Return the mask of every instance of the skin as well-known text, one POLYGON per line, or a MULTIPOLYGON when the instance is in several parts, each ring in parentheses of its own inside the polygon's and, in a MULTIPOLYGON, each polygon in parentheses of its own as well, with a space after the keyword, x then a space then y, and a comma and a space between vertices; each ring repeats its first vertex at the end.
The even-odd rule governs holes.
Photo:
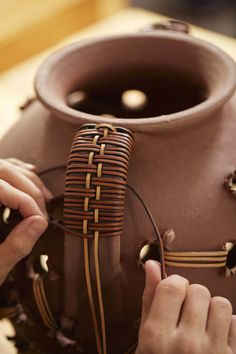
POLYGON ((45 202, 53 197, 50 192, 36 174, 34 165, 25 163, 16 159, 9 159, 7 160, 0 160, 0 203, 10 208, 17 209, 24 218, 11 232, 3 243, 0 244, 0 285, 1 285, 15 264, 30 253, 33 247, 41 235, 46 229, 48 225, 47 220, 47 215, 45 206, 45 202))
POLYGON ((143 296, 143 306, 138 348, 135 354, 231 354, 236 353, 236 316, 232 315, 232 307, 230 303, 227 299, 220 297, 211 297, 209 290, 203 286, 198 284, 189 284, 188 280, 177 275, 173 275, 161 281, 160 267, 156 261, 149 261, 145 263, 146 277, 146 284, 143 296))

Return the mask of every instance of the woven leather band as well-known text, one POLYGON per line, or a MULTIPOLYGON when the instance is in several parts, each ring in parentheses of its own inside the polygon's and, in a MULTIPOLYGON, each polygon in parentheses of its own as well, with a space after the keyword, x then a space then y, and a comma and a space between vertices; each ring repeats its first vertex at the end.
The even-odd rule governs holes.
POLYGON ((128 168, 133 141, 132 134, 126 129, 112 126, 104 123, 99 125, 91 124, 87 124, 82 126, 76 135, 70 153, 65 184, 64 211, 63 221, 65 226, 69 229, 83 235, 85 273, 87 288, 95 334, 98 354, 107 354, 106 331, 105 318, 100 273, 99 250, 99 241, 100 237, 112 237, 121 235, 123 227, 123 219, 128 168), (89 238, 94 238, 93 249, 93 254, 95 266, 96 287, 97 289, 96 295, 93 293, 91 280, 90 269, 89 238), (99 315, 97 314, 94 297, 97 296, 99 311, 99 315))

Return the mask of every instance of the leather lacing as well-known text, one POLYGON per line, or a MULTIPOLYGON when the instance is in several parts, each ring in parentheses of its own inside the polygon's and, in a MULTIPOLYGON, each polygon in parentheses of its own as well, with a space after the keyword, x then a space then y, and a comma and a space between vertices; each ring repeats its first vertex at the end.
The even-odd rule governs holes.
POLYGON ((54 330, 59 328, 59 327, 55 320, 48 303, 44 287, 43 278, 43 277, 38 274, 33 277, 33 291, 36 303, 41 316, 45 325, 50 329, 54 330))
POLYGON ((225 267, 228 254, 228 251, 224 251, 198 252, 180 252, 182 251, 176 252, 166 251, 164 252, 165 264, 168 266, 178 267, 191 268, 218 268, 225 267))
POLYGON ((67 170, 64 203, 64 224, 69 228, 83 234, 85 274, 88 294, 92 316, 97 346, 97 350, 99 354, 107 354, 106 326, 101 282, 99 252, 99 241, 100 237, 114 236, 120 236, 122 231, 123 223, 123 216, 125 197, 125 190, 127 179, 127 174, 133 140, 131 133, 107 124, 101 124, 99 125, 84 125, 77 133, 74 140, 69 158, 67 170), (87 235, 93 234, 94 241, 93 246, 97 295, 99 310, 99 317, 96 313, 95 301, 91 283, 89 247, 87 235))

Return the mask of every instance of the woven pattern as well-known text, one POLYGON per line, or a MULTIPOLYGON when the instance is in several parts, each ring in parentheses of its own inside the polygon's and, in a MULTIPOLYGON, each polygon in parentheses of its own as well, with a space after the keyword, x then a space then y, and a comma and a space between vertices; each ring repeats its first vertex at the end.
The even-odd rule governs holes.
POLYGON ((200 251, 196 252, 192 251, 188 252, 178 251, 175 252, 171 251, 165 251, 164 253, 165 265, 168 266, 178 267, 191 268, 218 268, 225 267, 227 259, 228 252, 226 249, 221 251, 216 251, 202 252, 200 251))
POLYGON ((95 232, 99 232, 99 237, 112 236, 119 236, 122 232, 127 174, 131 151, 133 140, 131 133, 125 129, 111 126, 106 124, 98 125, 87 125, 82 126, 76 135, 74 140, 69 158, 65 186, 64 211, 64 224, 70 229, 82 234, 86 237, 93 237, 95 232))
POLYGON ((72 146, 67 168, 67 172, 65 184, 64 211, 63 220, 70 233, 83 238, 85 275, 87 290, 90 306, 98 354, 107 354, 106 317, 103 300, 99 253, 99 239, 102 237, 121 236, 123 225, 123 217, 125 201, 125 194, 128 169, 133 139, 132 135, 128 130, 106 124, 95 125, 87 124, 82 126, 76 135, 72 146), (96 292, 93 291, 90 265, 91 257, 94 258, 96 284, 95 284, 96 292), (94 238, 93 249, 93 253, 89 254, 89 238, 94 238))

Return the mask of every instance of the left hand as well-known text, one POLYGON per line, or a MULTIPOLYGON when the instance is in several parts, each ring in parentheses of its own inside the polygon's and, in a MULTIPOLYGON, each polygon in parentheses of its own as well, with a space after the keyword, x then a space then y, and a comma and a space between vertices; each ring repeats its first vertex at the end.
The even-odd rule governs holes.
POLYGON ((15 264, 28 255, 39 238, 48 226, 45 202, 53 197, 52 195, 34 171, 35 171, 35 166, 23 162, 15 159, 10 159, 6 160, 0 160, 0 203, 9 208, 18 210, 23 218, 23 220, 10 232, 5 240, 0 245, 0 285, 1 285, 15 264))

